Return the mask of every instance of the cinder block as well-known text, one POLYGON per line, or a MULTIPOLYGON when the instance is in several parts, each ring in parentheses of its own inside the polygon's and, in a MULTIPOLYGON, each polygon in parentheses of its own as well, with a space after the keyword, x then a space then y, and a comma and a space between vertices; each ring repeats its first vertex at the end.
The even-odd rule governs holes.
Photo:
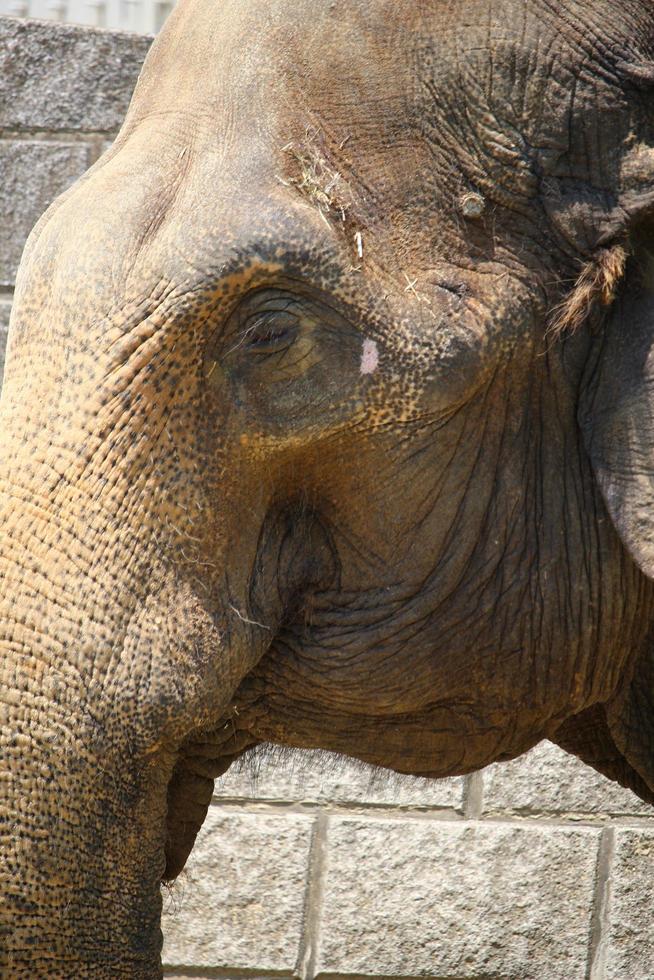
POLYGON ((2 141, 0 145, 0 212, 3 222, 3 233, 0 237, 0 284, 12 285, 27 236, 38 219, 53 199, 69 187, 88 167, 88 147, 82 143, 62 143, 38 141, 2 141))
POLYGON ((168 966, 187 967, 190 975, 195 967, 229 970, 294 971, 300 947, 310 844, 313 820, 300 816, 271 816, 264 814, 228 813, 214 807, 210 810, 184 873, 178 880, 170 896, 164 895, 164 963, 168 966))
POLYGON ((542 742, 528 754, 511 762, 493 765, 484 770, 484 812, 488 814, 538 812, 605 816, 635 814, 654 816, 654 808, 643 802, 632 793, 607 779, 588 766, 551 743, 542 742))
POLYGON ((69 25, 0 17, 0 128, 16 129, 113 131, 120 126, 145 56, 152 41, 150 36, 98 30, 69 25))
POLYGON ((653 897, 654 871, 654 829, 619 828, 615 832, 615 850, 610 878, 610 895, 608 935, 605 950, 605 980, 651 980, 654 976, 654 901, 653 897))
POLYGON ((1 389, 3 375, 8 327, 11 308, 11 301, 0 300, 0 387, 1 389))
POLYGON ((462 805, 463 778, 432 780, 402 776, 324 752, 277 752, 272 748, 236 763, 228 773, 216 782, 216 798, 249 799, 268 801, 285 801, 351 803, 366 805, 460 809, 462 805))
POLYGON ((417 820, 382 821, 334 818, 329 829, 318 962, 320 971, 345 975, 446 977, 450 980, 494 977, 509 980, 582 980, 586 974, 592 904, 600 831, 592 828, 563 828, 501 824, 473 824, 417 820))

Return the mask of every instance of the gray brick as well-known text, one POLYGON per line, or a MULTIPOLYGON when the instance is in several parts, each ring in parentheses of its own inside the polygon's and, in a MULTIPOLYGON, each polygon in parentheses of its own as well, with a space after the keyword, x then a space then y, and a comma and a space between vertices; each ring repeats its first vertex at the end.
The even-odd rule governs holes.
POLYGON ((214 807, 210 810, 187 867, 169 897, 164 896, 164 962, 167 966, 194 967, 233 969, 293 971, 299 954, 312 825, 312 819, 299 816, 270 816, 263 814, 225 813, 214 807))
POLYGON ((470 824, 420 820, 386 821, 334 819, 329 832, 319 954, 320 971, 347 974, 420 976, 426 974, 455 980, 481 977, 508 980, 579 980, 585 978, 594 883, 600 830, 585 828, 524 827, 508 824, 470 824))
POLYGON ((513 813, 536 812, 607 816, 633 814, 654 816, 654 809, 630 792, 602 776, 594 770, 549 742, 543 742, 525 756, 508 763, 496 764, 484 770, 484 812, 490 814, 501 812, 513 813))
POLYGON ((88 130, 108 132, 117 129, 122 121, 142 63, 152 40, 149 36, 97 30, 74 26, 0 17, 0 129, 88 130))
POLYGON ((405 777, 326 753, 308 751, 288 753, 272 753, 248 762, 247 756, 242 764, 237 762, 226 775, 216 782, 216 797, 270 801, 330 802, 425 808, 460 808, 462 803, 463 778, 436 780, 405 777))
POLYGON ((620 828, 616 832, 615 851, 610 882, 610 923, 606 947, 605 980, 650 980, 654 975, 654 902, 652 896, 652 888, 654 880, 654 830, 620 828))
POLYGON ((70 186, 88 167, 88 147, 82 143, 59 143, 36 141, 0 142, 0 213, 3 217, 3 234, 0 238, 0 284, 12 285, 27 236, 38 219, 53 199, 70 186))
POLYGON ((4 370, 5 355, 6 347, 7 333, 11 308, 11 302, 7 300, 0 300, 0 389, 1 387, 4 370))

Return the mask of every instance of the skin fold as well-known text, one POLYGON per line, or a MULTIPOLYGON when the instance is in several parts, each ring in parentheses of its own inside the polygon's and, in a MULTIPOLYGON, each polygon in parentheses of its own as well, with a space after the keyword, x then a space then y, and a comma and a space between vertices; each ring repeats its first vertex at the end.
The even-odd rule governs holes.
POLYGON ((654 360, 654 13, 649 0, 333 0, 182 0, 152 47, 119 138, 88 174, 51 206, 30 237, 19 272, 0 411, 0 974, 9 977, 160 977, 159 883, 182 870, 211 798, 213 779, 260 742, 329 749, 405 773, 437 777, 469 772, 551 739, 647 800, 654 800, 654 360))

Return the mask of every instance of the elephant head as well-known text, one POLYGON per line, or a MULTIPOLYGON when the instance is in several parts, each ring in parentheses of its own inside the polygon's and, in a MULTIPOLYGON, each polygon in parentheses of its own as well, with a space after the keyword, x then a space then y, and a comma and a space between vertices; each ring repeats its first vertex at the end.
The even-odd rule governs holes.
POLYGON ((30 236, 19 275, 0 412, 0 646, 2 775, 0 793, 0 964, 6 976, 146 977, 159 976, 159 882, 181 870, 207 810, 214 778, 259 742, 325 748, 406 773, 439 776, 468 772, 550 738, 647 799, 654 800, 654 22, 650 0, 464 0, 400 3, 395 0, 182 0, 150 52, 119 139, 85 177, 51 207, 30 236))

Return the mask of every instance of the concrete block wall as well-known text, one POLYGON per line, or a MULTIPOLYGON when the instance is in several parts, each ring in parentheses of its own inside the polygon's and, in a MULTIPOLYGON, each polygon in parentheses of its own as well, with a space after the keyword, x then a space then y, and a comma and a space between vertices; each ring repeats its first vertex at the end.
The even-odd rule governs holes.
POLYGON ((120 34, 0 16, 0 372, 4 364, 5 341, 15 275, 27 235, 46 207, 95 161, 118 130, 151 39, 147 36, 120 34))
MULTIPOLYGON (((163 899, 166 976, 181 978, 288 978, 338 980, 426 977, 445 980, 654 980, 654 811, 546 742, 521 759, 468 777, 437 782, 385 776, 355 764, 316 753, 273 755, 253 774, 247 765, 217 781, 213 805, 186 870, 163 899)), ((26 235, 47 204, 97 158, 118 127, 148 45, 147 37, 0 18, 0 339, 5 337, 16 267, 26 235)))
POLYGON ((342 978, 430 977, 434 980, 651 980, 654 976, 654 812, 632 794, 611 783, 546 741, 523 758, 468 777, 436 781, 398 777, 320 753, 274 754, 253 774, 246 761, 217 782, 212 807, 185 872, 165 899, 164 950, 168 978, 235 977, 342 978))

